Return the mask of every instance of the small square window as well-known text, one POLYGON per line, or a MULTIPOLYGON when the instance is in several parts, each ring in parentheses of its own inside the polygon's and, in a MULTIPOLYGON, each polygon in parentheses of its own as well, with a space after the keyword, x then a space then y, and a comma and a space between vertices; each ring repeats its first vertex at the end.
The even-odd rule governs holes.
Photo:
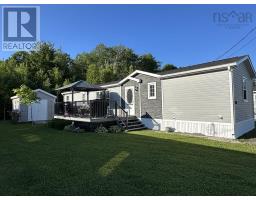
POLYGON ((156 82, 150 82, 152 83, 148 83, 148 99, 156 99, 156 82))

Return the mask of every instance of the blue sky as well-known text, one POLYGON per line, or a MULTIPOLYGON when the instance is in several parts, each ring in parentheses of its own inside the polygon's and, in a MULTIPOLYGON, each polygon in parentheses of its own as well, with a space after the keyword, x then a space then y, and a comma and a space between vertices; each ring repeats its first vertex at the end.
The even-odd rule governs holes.
MULTIPOLYGON (((256 25, 256 5, 40 5, 41 36, 41 40, 53 42, 56 47, 61 49, 74 57, 83 51, 87 52, 93 49, 98 43, 103 43, 109 46, 122 44, 133 49, 137 54, 152 53, 161 64, 170 63, 180 66, 185 66, 214 60, 240 39, 251 29, 256 25), (230 25, 234 22, 230 19, 225 25, 219 25, 213 18, 215 13, 228 13, 232 11, 243 13, 248 13, 252 15, 252 21, 247 21, 234 28, 230 25)), ((256 39, 243 49, 237 52, 238 49, 256 36, 256 30, 237 48, 225 57, 231 56, 232 52, 237 55, 249 54, 254 62, 256 59, 256 39)), ((7 58, 13 53, 0 51, 0 59, 7 58)))

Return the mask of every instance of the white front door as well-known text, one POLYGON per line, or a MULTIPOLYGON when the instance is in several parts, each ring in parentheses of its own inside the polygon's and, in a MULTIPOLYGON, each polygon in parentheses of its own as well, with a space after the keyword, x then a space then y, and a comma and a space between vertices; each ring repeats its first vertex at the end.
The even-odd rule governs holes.
POLYGON ((131 115, 135 115, 135 99, 134 90, 134 86, 129 86, 125 87, 125 109, 128 113, 131 117, 131 115))

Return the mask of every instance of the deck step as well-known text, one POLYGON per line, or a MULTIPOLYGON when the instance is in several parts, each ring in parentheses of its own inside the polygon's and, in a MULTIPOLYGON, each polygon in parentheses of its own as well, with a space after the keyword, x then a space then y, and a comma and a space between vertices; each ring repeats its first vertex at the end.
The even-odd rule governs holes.
MULTIPOLYGON (((133 122, 129 121, 128 120, 128 125, 130 125, 141 124, 141 122, 139 121, 131 121, 133 122)), ((122 123, 122 121, 119 121, 119 123, 122 123)))
POLYGON ((142 130, 147 129, 145 126, 144 127, 132 128, 131 129, 129 128, 126 130, 127 132, 130 131, 142 130))
POLYGON ((128 125, 127 129, 124 122, 122 121, 127 119, 124 118, 119 120, 118 119, 118 124, 125 129, 127 130, 125 131, 141 130, 146 129, 146 127, 144 125, 137 117, 133 116, 131 117, 129 117, 128 120, 128 125))

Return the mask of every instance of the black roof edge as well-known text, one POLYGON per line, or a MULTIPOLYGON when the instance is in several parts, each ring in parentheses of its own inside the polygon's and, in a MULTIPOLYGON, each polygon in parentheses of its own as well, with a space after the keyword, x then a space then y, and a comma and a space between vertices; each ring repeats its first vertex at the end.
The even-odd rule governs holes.
POLYGON ((186 67, 182 67, 180 68, 157 73, 157 74, 162 75, 166 75, 175 73, 180 72, 192 70, 198 69, 205 68, 213 66, 222 65, 234 62, 236 62, 246 57, 250 57, 248 55, 244 55, 242 56, 238 56, 224 59, 212 61, 204 63, 193 65, 188 66, 186 67))

